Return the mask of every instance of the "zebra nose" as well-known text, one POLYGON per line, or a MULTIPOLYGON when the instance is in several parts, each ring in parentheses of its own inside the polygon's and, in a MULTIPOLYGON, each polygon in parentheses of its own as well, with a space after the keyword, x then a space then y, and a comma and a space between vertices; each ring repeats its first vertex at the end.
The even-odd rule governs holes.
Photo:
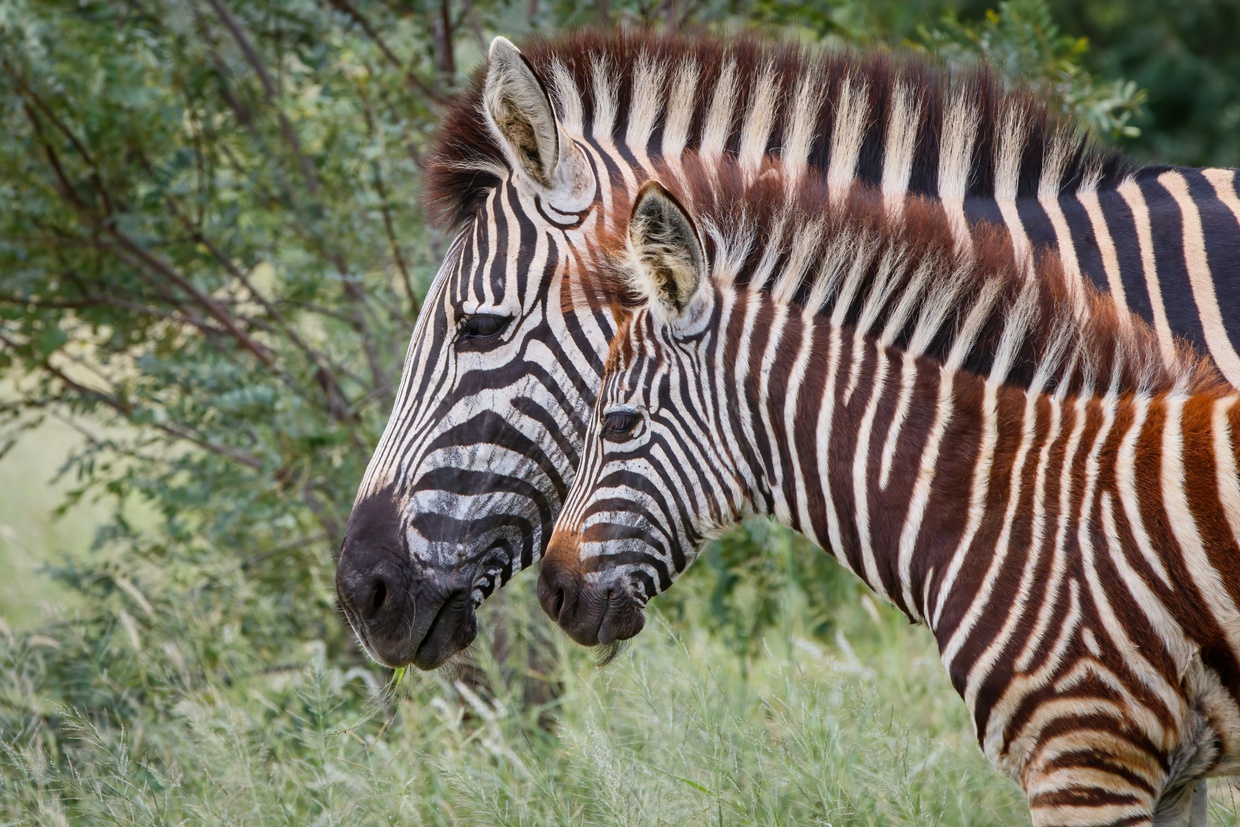
POLYGON ((358 553, 344 553, 338 565, 336 579, 337 593, 347 616, 365 627, 372 641, 382 638, 389 630, 399 627, 403 618, 411 617, 413 613, 413 597, 407 585, 407 578, 393 560, 367 560, 366 555, 358 553))
POLYGON ((414 576, 404 544, 400 514, 388 490, 369 497, 358 504, 350 516, 336 571, 336 587, 341 608, 360 639, 376 658, 390 665, 399 665, 408 661, 417 641, 409 641, 411 622, 415 615, 414 576))

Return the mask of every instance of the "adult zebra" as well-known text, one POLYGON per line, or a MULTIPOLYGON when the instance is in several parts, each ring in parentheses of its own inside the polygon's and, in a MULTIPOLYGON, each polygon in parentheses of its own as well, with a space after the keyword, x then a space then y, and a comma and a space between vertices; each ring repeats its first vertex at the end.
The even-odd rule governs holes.
MULTIPOLYGON (((1005 92, 982 72, 954 76, 918 61, 811 55, 790 47, 648 34, 578 34, 559 42, 537 43, 523 54, 501 39, 494 42, 486 70, 448 114, 428 175, 428 200, 457 232, 415 327, 391 418, 360 487, 336 571, 340 604, 367 652, 384 664, 433 668, 473 640, 476 605, 540 555, 573 474, 614 321, 586 297, 570 273, 614 210, 612 192, 634 192, 655 159, 674 160, 694 149, 711 165, 732 160, 750 177, 774 157, 790 182, 817 170, 838 202, 852 181, 874 186, 897 214, 909 193, 937 198, 961 248, 970 246, 967 222, 1020 219, 1013 246, 1022 253, 1047 240, 1073 252, 1067 259, 1104 283, 1117 273, 1133 306, 1150 283, 1150 295, 1172 295, 1162 283, 1209 284, 1199 270, 1175 266, 1179 260, 1213 263, 1221 234, 1235 235, 1234 193, 1206 197, 1205 182, 1235 181, 1231 173, 1131 171, 1122 158, 1086 147, 1073 131, 1025 94, 1005 92), (1130 246, 1099 244, 1132 217, 1140 263, 1123 253, 1130 246), (1191 225, 1196 232, 1177 235, 1168 228, 1191 225)), ((1233 318, 1220 290, 1210 314, 1190 303, 1151 300, 1166 329, 1200 340, 1225 338, 1211 319, 1233 318)), ((1214 356, 1224 367, 1230 358, 1222 348, 1214 356)), ((1235 275, 1215 270, 1216 284, 1235 275)))
POLYGON ((1148 352, 1157 335, 1142 324, 1107 312, 1106 300, 1084 290, 1084 320, 1065 303, 1039 301, 1039 288, 1009 267, 978 269, 943 258, 915 261, 882 255, 886 242, 811 233, 788 261, 815 261, 811 271, 774 272, 772 292, 728 283, 760 260, 743 226, 729 236, 699 231, 675 199, 653 182, 638 195, 629 235, 606 243, 597 266, 615 296, 637 304, 614 338, 579 469, 543 560, 538 594, 545 611, 582 644, 612 643, 640 632, 645 605, 691 564, 705 540, 755 513, 774 517, 824 546, 874 590, 932 631, 955 687, 969 706, 983 750, 1029 797, 1035 825, 1140 825, 1204 823, 1204 777, 1240 771, 1240 393, 1186 351, 1164 361, 1148 352), (964 369, 975 351, 991 354, 986 371, 964 369), (831 299, 787 304, 792 289, 831 299), (1038 326, 1047 332, 1031 348, 1028 336, 1038 326))

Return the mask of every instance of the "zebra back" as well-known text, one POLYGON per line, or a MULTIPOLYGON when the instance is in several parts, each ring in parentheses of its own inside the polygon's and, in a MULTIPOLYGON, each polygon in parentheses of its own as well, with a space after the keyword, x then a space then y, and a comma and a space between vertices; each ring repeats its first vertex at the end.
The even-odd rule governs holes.
MULTIPOLYGON (((1011 236, 992 226, 977 227, 969 251, 956 245, 942 202, 910 195, 895 213, 879 192, 860 184, 831 200, 831 181, 815 174, 793 178, 775 161, 767 161, 756 175, 747 175, 739 164, 710 161, 688 152, 674 163, 657 162, 651 173, 669 198, 693 215, 704 253, 707 276, 717 285, 771 294, 774 301, 802 307, 890 346, 946 364, 958 358, 958 368, 982 377, 994 374, 997 360, 1010 360, 1002 380, 1013 387, 1030 388, 1038 371, 1047 372, 1046 357, 1070 343, 1066 359, 1045 377, 1046 388, 1074 395, 1104 386, 1127 392, 1208 387, 1221 381, 1216 368, 1185 342, 1164 351, 1152 326, 1117 307, 1103 291, 1070 280, 1059 257, 1044 249, 1022 265, 1014 255, 1011 236), (1017 337, 1008 318, 1018 312, 1033 315, 1017 337), (968 320, 981 296, 988 304, 983 318, 974 324, 968 320), (961 343, 959 332, 975 324, 971 339, 961 343)), ((629 201, 626 189, 616 188, 611 222, 599 233, 581 280, 589 295, 603 297, 621 315, 649 302, 649 295, 636 287, 646 266, 634 256, 631 217, 645 190, 629 201)))

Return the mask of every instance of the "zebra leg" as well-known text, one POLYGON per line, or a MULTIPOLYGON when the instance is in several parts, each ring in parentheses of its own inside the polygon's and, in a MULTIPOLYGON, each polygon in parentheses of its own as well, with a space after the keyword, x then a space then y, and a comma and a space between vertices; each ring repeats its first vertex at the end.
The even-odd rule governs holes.
POLYGON ((1189 823, 1189 827, 1206 827, 1208 816, 1208 786, 1207 779, 1201 778, 1194 787, 1189 823))
POLYGON ((1065 787, 1056 784, 1056 789, 1030 795, 1032 820, 1035 827, 1058 827, 1092 825, 1130 825, 1136 827, 1208 827, 1208 781, 1203 778, 1169 795, 1165 795, 1156 803, 1129 790, 1121 791, 1115 785, 1093 786, 1077 782, 1065 787))
POLYGON ((1165 811, 1155 818, 1155 802, 1152 796, 1134 795, 1131 790, 1119 790, 1112 784, 1093 785, 1086 783, 1071 784, 1030 796, 1032 824, 1036 827, 1100 827, 1118 825, 1126 827, 1190 827, 1188 820, 1164 821, 1165 811))
POLYGON ((1150 758, 1131 754, 1121 757, 1077 734, 1070 746, 1059 739, 1044 754, 1046 759, 1026 769, 1023 780, 1034 827, 1098 827, 1120 825, 1127 827, 1155 827, 1159 825, 1188 827, 1189 788, 1168 797, 1158 795, 1165 782, 1165 775, 1148 761, 1126 761, 1122 758, 1150 758), (1054 747, 1068 747, 1058 752, 1054 747))

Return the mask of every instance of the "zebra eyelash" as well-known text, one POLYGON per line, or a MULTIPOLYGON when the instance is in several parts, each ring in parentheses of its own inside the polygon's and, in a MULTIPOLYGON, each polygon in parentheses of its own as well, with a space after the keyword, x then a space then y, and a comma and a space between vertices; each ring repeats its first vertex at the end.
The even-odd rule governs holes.
POLYGON ((612 408, 604 412, 600 419, 600 435, 603 441, 617 443, 626 442, 640 436, 642 427, 646 421, 643 409, 628 406, 612 408))
POLYGON ((512 321, 512 317, 496 314, 478 313, 463 315, 458 324, 457 333, 458 341, 484 341, 500 339, 512 321))

